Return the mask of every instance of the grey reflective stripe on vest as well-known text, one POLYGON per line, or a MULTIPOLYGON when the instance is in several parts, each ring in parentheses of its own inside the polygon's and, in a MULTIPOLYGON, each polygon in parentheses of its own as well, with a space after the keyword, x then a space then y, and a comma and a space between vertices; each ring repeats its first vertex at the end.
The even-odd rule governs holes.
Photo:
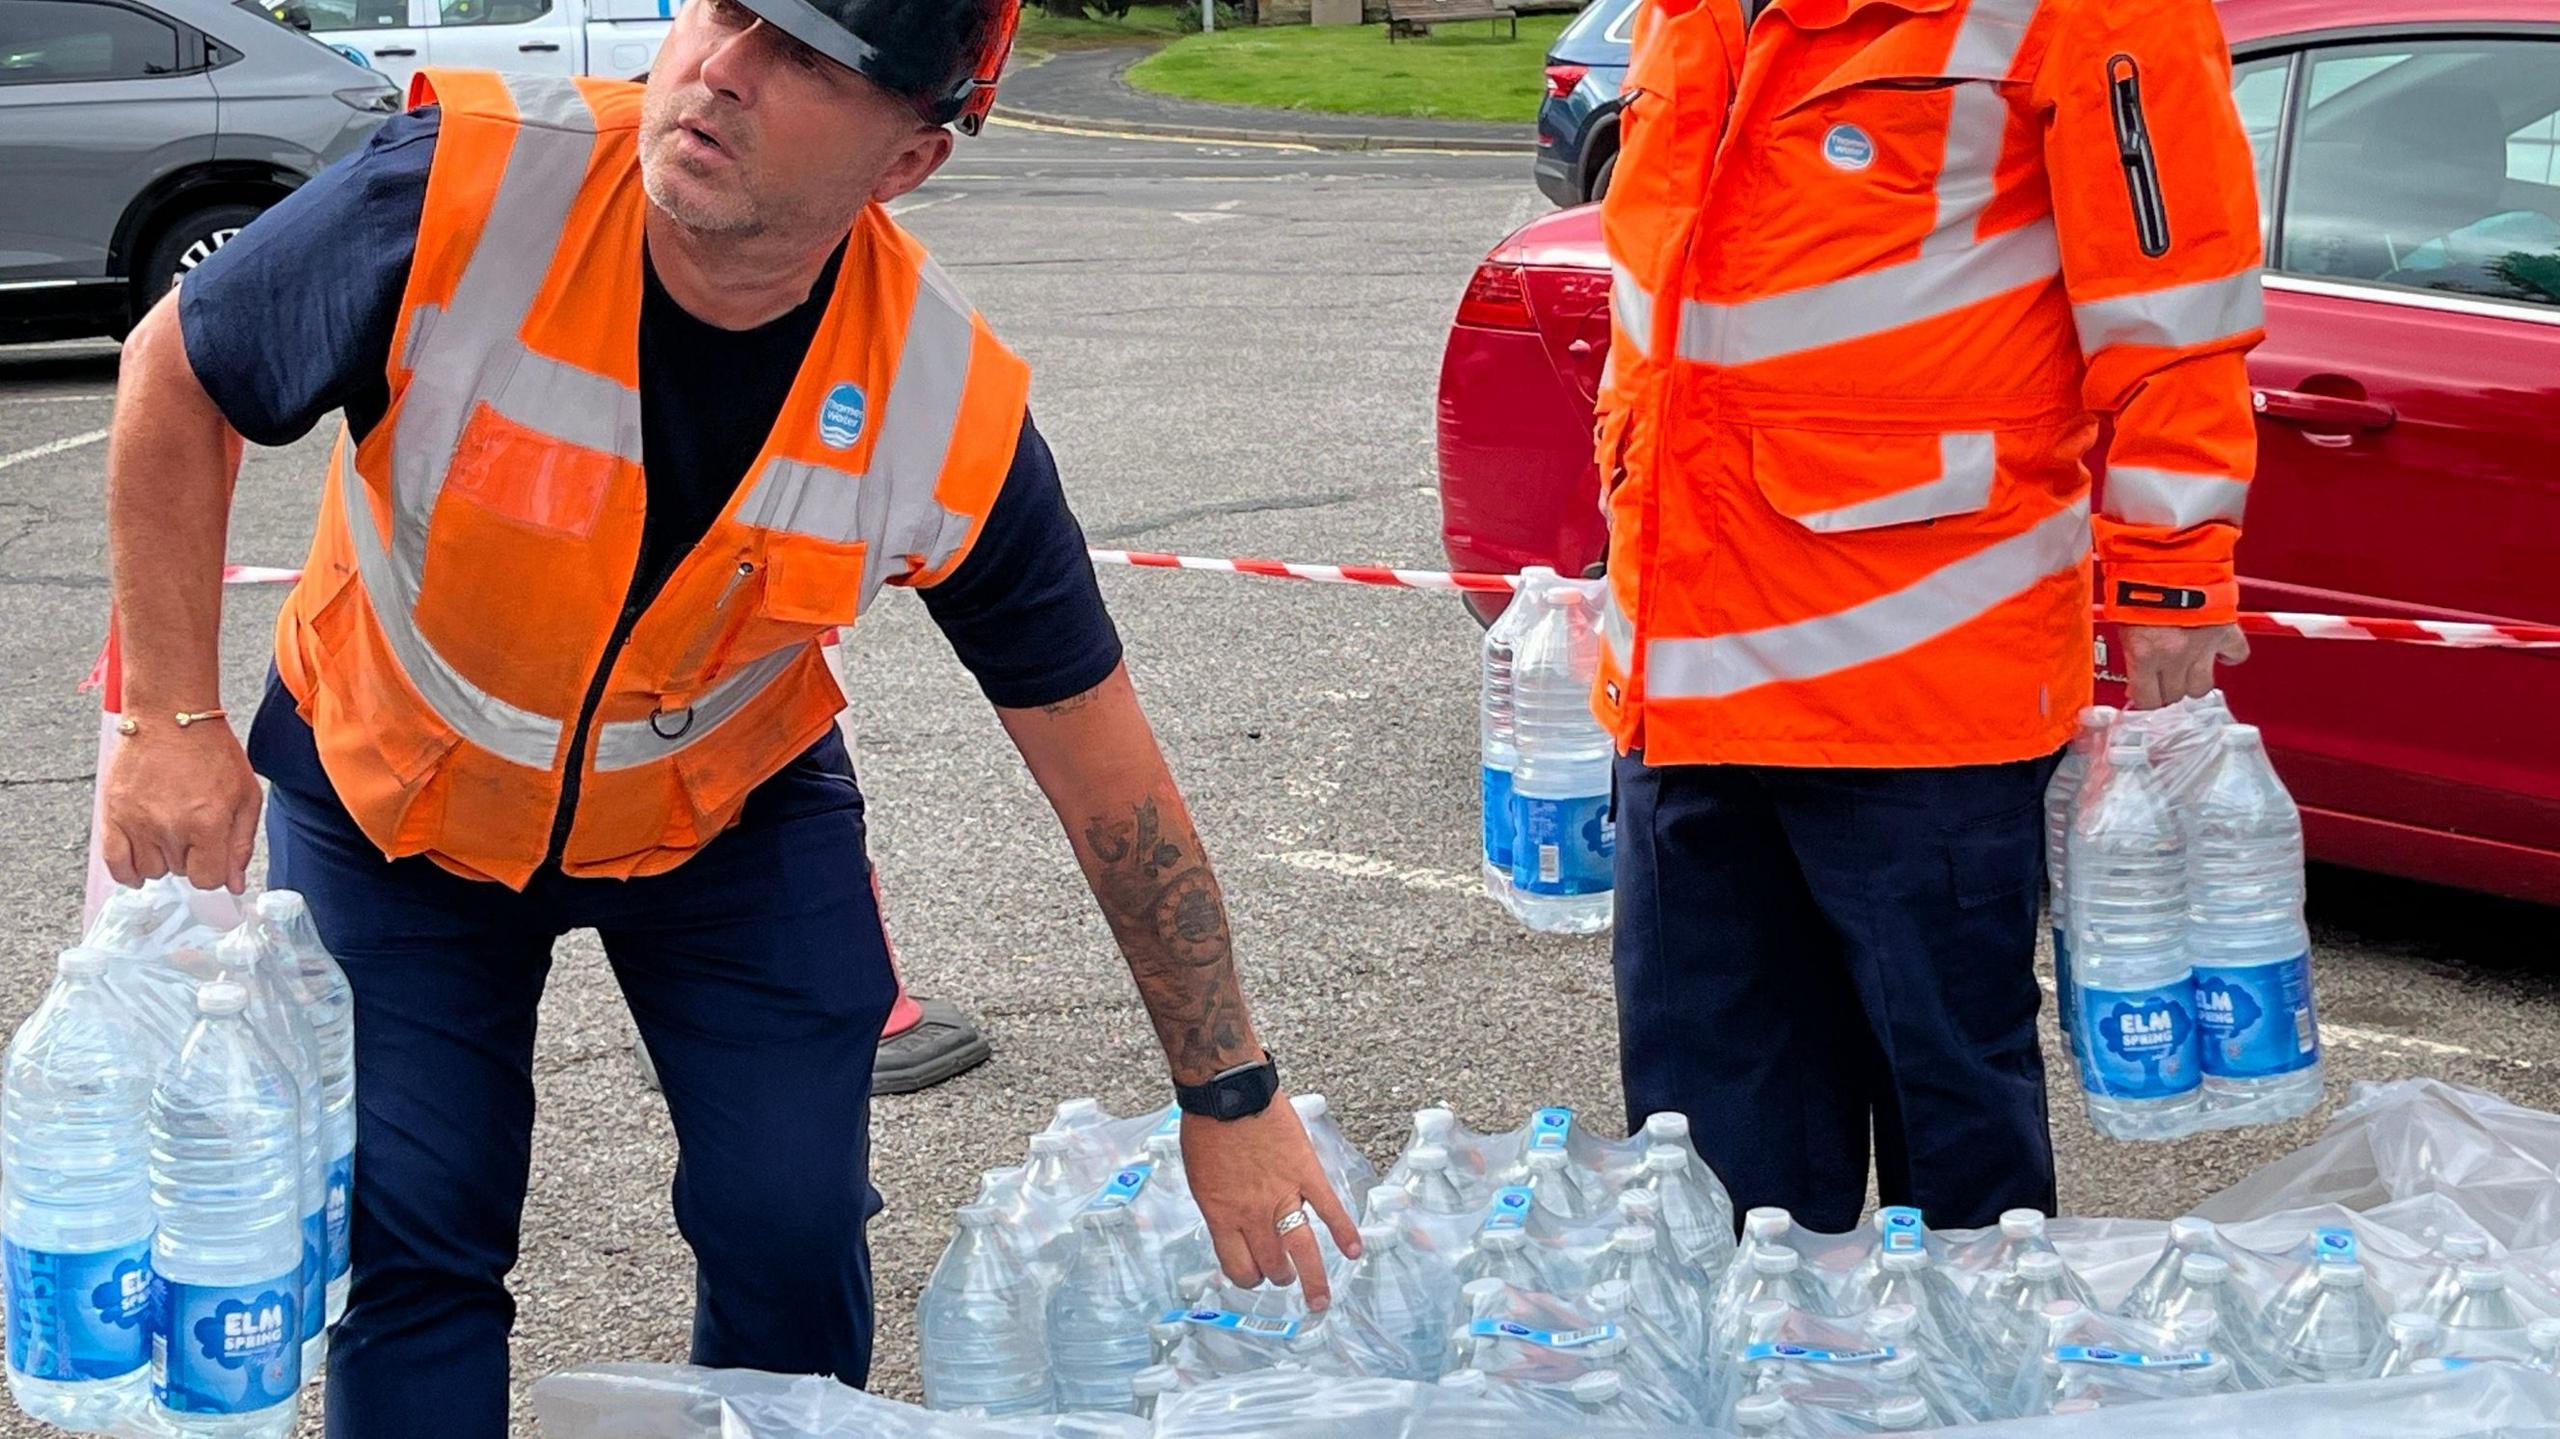
POLYGON ((505 703, 468 681, 422 636, 408 612, 387 609, 383 599, 397 593, 390 556, 378 533, 364 483, 353 462, 353 436, 341 435, 337 480, 344 520, 363 584, 393 657, 414 689, 463 739, 510 762, 540 772, 554 764, 561 728, 557 721, 505 703))
POLYGON ((514 364, 483 397, 501 415, 520 426, 587 449, 613 455, 636 465, 642 461, 641 415, 635 391, 616 380, 542 356, 519 346, 514 364))
POLYGON ((1635 646, 1633 627, 1618 603, 1614 584, 1604 584, 1600 612, 1600 631, 1604 647, 1622 674, 1631 672, 1635 646))
POLYGON ((1974 512, 1988 503, 1996 471, 1996 442, 1991 432, 1952 432, 1940 436, 1940 472, 1937 478, 1891 493, 1844 506, 1797 515, 1795 519, 1806 528, 1825 533, 1859 530, 1974 512))
POLYGON ((1654 636, 1647 641, 1644 691, 1648 700, 1717 699, 1773 682, 1816 679, 1909 650, 1970 623, 2047 578, 2080 565, 2089 553, 2088 511, 2085 497, 2024 531, 1950 563, 1911 584, 1836 613, 1757 630, 1700 638, 1654 636))
POLYGON ((2106 347, 2123 344, 2183 348, 2230 339, 2263 326, 2263 296, 2259 267, 2253 265, 2235 275, 2105 299, 2075 303, 2074 318, 2083 355, 2093 357, 2106 347))
MULTIPOLYGON (((1709 365, 1745 365, 1866 337, 1951 313, 2060 273, 2060 255, 2050 217, 1983 239, 1975 231, 1996 194, 1997 173, 2011 107, 1996 83, 1964 83, 1953 86, 1942 157, 1935 185, 1936 214, 1917 257, 1823 283, 1734 303, 1688 302, 1682 309, 1677 347, 1681 357, 1709 365)), ((2008 75, 2041 0, 1972 0, 1953 40, 1944 72, 1978 80, 2008 75)))
POLYGON ((866 474, 779 457, 762 466, 737 515, 741 523, 844 543, 867 543, 860 601, 866 605, 896 565, 917 554, 929 569, 947 563, 970 533, 972 520, 940 505, 936 493, 965 396, 975 337, 973 309, 930 263, 917 287, 894 378, 881 411, 866 474))
POLYGON ((1639 356, 1649 358, 1655 309, 1653 297, 1635 278, 1627 267, 1613 258, 1610 267, 1612 276, 1611 303, 1619 334, 1623 341, 1630 344, 1639 356))
POLYGON ((2101 513, 2122 522, 2178 529, 2213 521, 2240 523, 2247 495, 2247 482, 2222 474, 2181 472, 2156 468, 2110 465, 2104 476, 2101 513))
POLYGON ((592 748, 594 768, 600 772, 625 769, 665 758, 702 740, 744 709, 812 648, 808 643, 785 646, 737 667, 693 700, 688 712, 681 710, 664 719, 611 722, 596 726, 592 748), (672 735, 659 734, 661 724, 672 729, 672 735))

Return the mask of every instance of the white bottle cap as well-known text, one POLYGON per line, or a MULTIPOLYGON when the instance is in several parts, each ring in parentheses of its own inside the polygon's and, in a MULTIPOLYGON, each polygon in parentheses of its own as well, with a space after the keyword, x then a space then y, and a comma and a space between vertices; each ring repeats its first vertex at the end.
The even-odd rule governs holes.
POLYGON ((1442 1170, 1447 1168, 1450 1162, 1450 1155, 1445 1147, 1438 1145, 1426 1145, 1415 1148, 1406 1158, 1408 1169, 1420 1171, 1442 1170))
POLYGON ((2447 1256, 2460 1261, 2476 1261, 2486 1259, 2492 1247, 2488 1236, 2476 1231, 2462 1231, 2444 1235, 2440 1247, 2447 1256))
POLYGON ((1764 1275, 1782 1275, 1796 1272, 1801 1266, 1801 1256, 1792 1248, 1778 1247, 1754 1251, 1751 1262, 1754 1273, 1764 1275))
POLYGON ((1887 1401, 1876 1411, 1877 1422, 1888 1432, 1907 1432, 1927 1424, 1930 1417, 1926 1401, 1916 1396, 1907 1396, 1887 1401))
POLYGON ((1686 1151, 1678 1147, 1664 1144, 1648 1146, 1644 1158, 1644 1167, 1650 1173, 1678 1173, 1686 1170, 1689 1161, 1686 1151))
POLYGON ((2186 1282, 2192 1285, 2212 1286, 2228 1281, 2230 1270, 2228 1261, 2217 1255, 2206 1253, 2195 1253, 2185 1256, 2179 1271, 2186 1282))
POLYGON ((1292 1095, 1292 1104, 1303 1122, 1311 1122, 1329 1115, 1329 1102, 1320 1092, 1292 1095))
MULTIPOLYGON (((2352 1288, 2364 1286, 2366 1279, 2365 1270, 2359 1262, 2324 1263, 2318 1266, 2319 1282, 2322 1287, 2352 1288)), ((2499 1275, 2497 1287, 2503 1287, 2503 1275, 2499 1275)), ((2471 1288, 2470 1284, 2465 1281, 2463 1288, 2471 1288)), ((2467 1272, 2472 1266, 2464 1266, 2467 1272)))
POLYGON ((1790 1403, 1784 1395, 1776 1393, 1759 1393, 1746 1396, 1737 1401, 1734 1411, 1735 1423, 1743 1429, 1771 1430, 1785 1425, 1792 1411, 1790 1403))
POLYGON ((1409 1210, 1411 1203, 1410 1197, 1401 1189, 1391 1185, 1378 1185, 1369 1190, 1366 1201, 1366 1211, 1372 1219, 1383 1218, 1409 1210))
POLYGON ((1746 1333, 1774 1332, 1774 1325, 1782 1324, 1791 1307, 1786 1301, 1774 1298, 1756 1300, 1745 1306, 1746 1333))
POLYGON ((2195 1216, 2183 1216, 2170 1222, 2169 1238, 2174 1247, 2184 1250, 2196 1249, 2211 1242, 2218 1237, 2218 1230, 2211 1221, 2195 1216))
POLYGON ((280 924, 298 920, 308 913, 307 899, 299 891, 271 889, 258 894, 253 906, 258 914, 280 924))
POLYGON ((2062 1298, 2047 1301, 2039 1307, 2039 1312, 2049 1325, 2056 1322, 2076 1319, 2087 1312, 2087 1306, 2078 1299, 2062 1298))
MULTIPOLYGON (((2387 1329, 2396 1339, 2432 1338, 2442 1332, 2441 1320, 2435 1315, 2422 1311, 2402 1311, 2388 1316, 2387 1329)), ((2556 1321, 2542 1320, 2535 1323, 2546 1324, 2556 1321)))
POLYGON ((1657 1247, 1657 1234, 1651 1225, 1621 1225, 1613 1230, 1610 1241, 1610 1248, 1636 1252, 1650 1252, 1657 1247))
POLYGON ((1074 1126, 1099 1122, 1105 1117, 1099 1099, 1088 1096, 1068 1099, 1055 1104, 1055 1122, 1061 1126, 1074 1126))
POLYGON ((1365 1223, 1358 1228, 1364 1256, 1372 1255, 1399 1246, 1403 1239, 1402 1231, 1398 1226, 1380 1223, 1365 1223))
POLYGON ((2017 1258, 2015 1267, 2019 1276, 2032 1280, 2041 1280, 2057 1278, 2063 1273, 2065 1266, 2060 1256, 2055 1252, 2038 1250, 2020 1254, 2017 1258))
POLYGON ((1606 1404, 1617 1399, 1622 1392, 1623 1382, 1617 1372, 1610 1370, 1600 1370, 1579 1376, 1570 1383, 1570 1391, 1576 1402, 1588 1405, 1606 1404))
POLYGON ((1633 1285, 1623 1279, 1605 1281, 1592 1287, 1588 1295, 1589 1302, 1594 1309, 1608 1313, 1619 1312, 1633 1306, 1633 1285))
POLYGON ((1414 1131, 1417 1136, 1425 1136, 1435 1141, 1445 1139, 1455 1128, 1455 1115, 1451 1109, 1441 1106, 1432 1106, 1415 1110, 1412 1115, 1414 1131))
POLYGON ((1787 1209, 1773 1206, 1761 1206, 1748 1210, 1745 1217, 1745 1229, 1748 1234, 1764 1239, 1775 1239, 1785 1236, 1793 1227, 1792 1215, 1787 1209))
POLYGON ((2526 1329, 2528 1342, 2538 1351, 2548 1351, 2560 1348, 2560 1318, 2541 1318, 2530 1321, 2526 1329))
POLYGON ((1181 1158, 1181 1138, 1179 1134, 1161 1133, 1148 1135, 1145 1145, 1146 1150, 1152 1160, 1158 1163, 1178 1163, 1181 1158))
POLYGON ((2456 1269, 2457 1284, 2464 1291, 2481 1292, 2501 1290, 2507 1288, 2507 1277, 2503 1269, 2491 1264, 2481 1263, 2464 1263, 2456 1269))
POLYGON ((1139 1370, 1132 1378, 1133 1393, 1143 1397, 1159 1396, 1179 1387, 1179 1374, 1173 1367, 1166 1365, 1155 1365, 1139 1370))
POLYGON ((1631 1220, 1648 1223, 1659 1215, 1659 1199, 1654 1191, 1641 1188, 1630 1188, 1619 1193, 1616 1204, 1619 1214, 1631 1220))
POLYGON ((75 945, 60 952, 57 962, 57 973, 64 978, 93 978, 105 974, 109 967, 109 957, 102 952, 75 945))
POLYGON ((239 1014, 247 1008, 249 995, 245 986, 237 982, 225 979, 206 982, 197 989, 196 1008, 202 1015, 223 1016, 239 1014))
POLYGON ((1480 1246, 1497 1250, 1521 1249, 1525 1237, 1519 1229, 1496 1229, 1482 1233, 1477 1240, 1480 1246))
POLYGON ((2012 1240, 2023 1240, 2040 1236, 2045 1232, 2047 1218, 2043 1212, 2030 1208, 2018 1208, 2003 1212, 1999 1217, 1998 1223, 2003 1236, 2012 1240))
POLYGON ((1882 1269, 1897 1272, 1911 1272, 1926 1268, 1931 1260, 1925 1250, 1896 1250, 1883 1252, 1879 1258, 1882 1269))
POLYGON ((1526 1168, 1533 1170, 1552 1170, 1560 1172, 1566 1168, 1568 1156, 1560 1150, 1539 1150, 1530 1152, 1526 1157, 1526 1168))
POLYGON ((1868 1312, 1863 1321, 1867 1332, 1881 1340, 1889 1342, 1909 1336, 1917 1326, 1918 1310, 1910 1304, 1895 1303, 1880 1306, 1868 1312))
POLYGON ((1648 1116, 1643 1123, 1643 1133, 1656 1144, 1676 1144, 1690 1139, 1691 1125, 1687 1115, 1674 1111, 1659 1111, 1648 1116))
POLYGON ((1072 1151, 1072 1142, 1067 1135, 1054 1131, 1043 1131, 1033 1135, 1029 1142, 1029 1152, 1033 1157, 1061 1156, 1072 1151))

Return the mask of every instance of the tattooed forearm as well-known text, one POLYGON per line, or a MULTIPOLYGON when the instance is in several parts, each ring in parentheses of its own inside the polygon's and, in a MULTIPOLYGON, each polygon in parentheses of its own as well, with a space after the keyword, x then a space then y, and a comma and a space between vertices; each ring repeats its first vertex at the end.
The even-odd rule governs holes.
POLYGON ((1178 1080, 1198 1083, 1219 1071, 1259 1057, 1232 960, 1231 934, 1219 887, 1177 794, 1141 798, 1128 813, 1090 816, 1075 839, 1079 857, 1128 963, 1178 1080))

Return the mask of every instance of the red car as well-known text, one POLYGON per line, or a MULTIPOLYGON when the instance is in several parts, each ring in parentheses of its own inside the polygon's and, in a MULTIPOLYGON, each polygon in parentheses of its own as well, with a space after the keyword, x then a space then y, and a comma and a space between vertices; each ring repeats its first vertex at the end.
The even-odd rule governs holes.
MULTIPOLYGON (((2224 0, 2237 104, 2257 152, 2266 236, 2266 341, 2250 358, 2262 448, 2239 555, 2247 609, 2560 624, 2560 0, 2224 0)), ((2260 724, 2304 812, 2312 854, 2339 864, 2560 904, 2560 655, 2268 637, 2226 681, 2235 710, 2260 724)), ((1534 221, 1496 246, 1465 289, 1443 363, 1437 412, 1445 549, 1456 568, 1507 571, 1542 563, 1576 574, 1605 548, 1590 441, 1593 401, 1609 341, 1608 274, 1595 208, 1534 221)))

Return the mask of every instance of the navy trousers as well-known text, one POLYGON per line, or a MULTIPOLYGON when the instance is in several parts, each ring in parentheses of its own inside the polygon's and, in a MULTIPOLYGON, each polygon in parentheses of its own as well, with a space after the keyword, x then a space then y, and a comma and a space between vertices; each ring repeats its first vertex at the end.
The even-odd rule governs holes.
POLYGON ((2006 1207, 2055 1208, 2056 1187, 2036 1018, 2041 998, 2032 963, 2043 870, 2040 799, 2055 760, 1937 769, 1812 769, 1724 765, 1654 767, 1633 756, 1619 760, 1614 953, 1623 1081, 1632 1126, 1654 1111, 1687 1114, 1697 1146, 1730 1188, 1737 1208, 1782 1205, 1810 1228, 1837 1233, 1856 1224, 1865 1200, 1871 1142, 1880 1201, 1919 1207, 1933 1227, 1987 1226, 2006 1207))
MULTIPOLYGON (((267 818, 271 885, 300 891, 354 987, 358 1105, 349 1307, 331 1342, 326 1407, 330 1439, 505 1439, 509 1396, 508 1337, 516 1309, 507 1289, 528 1184, 536 1013, 557 938, 573 928, 595 928, 661 1078, 680 1153, 673 1181, 673 1214, 697 1261, 691 1359, 700 1364, 866 1379, 872 1350, 872 1288, 864 1227, 881 1203, 867 1176, 868 1105, 874 1049, 896 991, 864 854, 862 805, 841 740, 832 734, 752 795, 740 823, 672 873, 632 880, 571 879, 546 869, 521 892, 454 876, 420 857, 389 862, 355 827, 321 775, 308 727, 273 686, 252 730, 251 756, 274 785, 267 818)), ((639 1106, 637 1080, 614 1086, 639 1106)))

